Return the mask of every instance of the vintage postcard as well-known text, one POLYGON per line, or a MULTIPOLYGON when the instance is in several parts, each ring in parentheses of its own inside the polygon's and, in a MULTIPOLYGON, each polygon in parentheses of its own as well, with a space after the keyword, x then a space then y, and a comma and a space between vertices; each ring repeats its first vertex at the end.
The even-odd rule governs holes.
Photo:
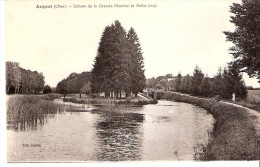
POLYGON ((3 83, 2 106, 3 133, 0 137, 4 139, 5 148, 2 160, 8 165, 30 163, 82 163, 104 162, 114 163, 153 162, 178 163, 186 162, 190 165, 197 161, 211 163, 238 161, 245 165, 259 166, 260 154, 260 47, 260 1, 256 0, 212 0, 136 1, 118 1, 62 0, 6 0, 0 4, 3 9, 4 37, 1 44, 3 48, 1 66, 3 83))

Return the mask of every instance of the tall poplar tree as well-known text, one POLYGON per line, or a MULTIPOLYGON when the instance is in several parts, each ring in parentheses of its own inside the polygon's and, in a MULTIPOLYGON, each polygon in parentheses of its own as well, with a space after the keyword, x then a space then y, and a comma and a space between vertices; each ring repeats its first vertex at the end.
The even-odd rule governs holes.
POLYGON ((177 92, 182 91, 182 76, 180 72, 179 72, 177 76, 176 85, 176 90, 177 92))
POLYGON ((193 73, 192 84, 193 84, 191 89, 191 93, 195 95, 201 95, 200 88, 202 81, 204 77, 204 75, 201 70, 198 66, 196 66, 193 73))
POLYGON ((144 63, 142 53, 142 51, 138 36, 134 29, 134 28, 131 27, 127 35, 127 38, 129 42, 129 48, 131 61, 130 59, 130 75, 131 81, 130 79, 131 85, 130 90, 136 95, 144 89, 146 79, 144 73, 144 63))
POLYGON ((114 68, 113 72, 112 77, 114 87, 116 95, 117 98, 119 92, 121 97, 121 91, 129 92, 130 91, 131 81, 130 70, 131 62, 129 46, 129 41, 128 43, 126 32, 119 21, 115 21, 114 26, 114 32, 113 37, 114 41, 113 45, 115 49, 113 59, 115 63, 114 63, 109 67, 107 68, 114 68))
POLYGON ((102 91, 106 92, 105 90, 110 91, 108 90, 112 91, 111 82, 112 82, 109 76, 112 72, 113 72, 111 68, 108 68, 109 65, 110 67, 112 63, 112 59, 113 49, 111 45, 112 45, 112 27, 108 26, 107 26, 104 31, 100 40, 99 45, 97 56, 95 58, 93 67, 92 72, 92 85, 91 83, 92 91, 95 93, 104 92, 102 91))

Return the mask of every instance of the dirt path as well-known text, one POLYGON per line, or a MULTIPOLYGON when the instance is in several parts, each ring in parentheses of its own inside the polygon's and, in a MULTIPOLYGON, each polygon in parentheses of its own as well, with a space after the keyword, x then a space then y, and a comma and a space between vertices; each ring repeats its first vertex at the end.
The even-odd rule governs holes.
POLYGON ((144 96, 143 96, 140 94, 136 95, 146 100, 150 100, 144 96))

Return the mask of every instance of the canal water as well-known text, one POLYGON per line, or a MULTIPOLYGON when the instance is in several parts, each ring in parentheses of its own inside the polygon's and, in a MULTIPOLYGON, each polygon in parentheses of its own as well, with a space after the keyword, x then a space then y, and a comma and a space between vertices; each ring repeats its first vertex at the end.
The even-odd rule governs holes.
POLYGON ((203 109, 193 105, 168 101, 160 101, 155 105, 146 105, 138 107, 114 106, 99 107, 93 111, 85 112, 74 112, 66 111, 46 118, 43 125, 39 125, 36 127, 28 128, 21 130, 7 129, 8 141, 7 157, 9 162, 18 161, 50 161, 52 162, 61 161, 124 161, 177 160, 195 160, 197 156, 207 144, 209 140, 209 133, 213 130, 214 118, 203 109))

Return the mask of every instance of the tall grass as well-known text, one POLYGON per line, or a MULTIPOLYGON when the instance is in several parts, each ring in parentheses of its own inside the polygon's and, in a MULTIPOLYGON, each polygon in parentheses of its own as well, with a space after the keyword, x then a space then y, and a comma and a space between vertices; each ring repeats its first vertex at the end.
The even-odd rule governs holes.
POLYGON ((27 126, 35 126, 39 123, 44 125, 44 119, 48 113, 50 115, 56 114, 59 111, 61 110, 61 106, 49 100, 45 100, 43 96, 35 95, 20 95, 18 96, 9 96, 7 102, 7 123, 12 126, 17 130, 18 129, 24 130, 27 126))
POLYGON ((257 136, 256 130, 254 124, 254 119, 245 109, 218 102, 213 100, 207 99, 200 99, 183 95, 176 94, 171 92, 166 92, 160 97, 163 99, 173 100, 175 101, 184 102, 196 105, 206 109, 210 113, 212 114, 216 121, 214 125, 214 128, 211 141, 205 149, 204 147, 204 151, 199 157, 200 160, 260 160, 259 152, 260 154, 260 141, 259 136, 257 136))
POLYGON ((259 104, 260 106, 260 90, 248 90, 248 95, 246 99, 246 103, 247 102, 254 104, 259 104))

